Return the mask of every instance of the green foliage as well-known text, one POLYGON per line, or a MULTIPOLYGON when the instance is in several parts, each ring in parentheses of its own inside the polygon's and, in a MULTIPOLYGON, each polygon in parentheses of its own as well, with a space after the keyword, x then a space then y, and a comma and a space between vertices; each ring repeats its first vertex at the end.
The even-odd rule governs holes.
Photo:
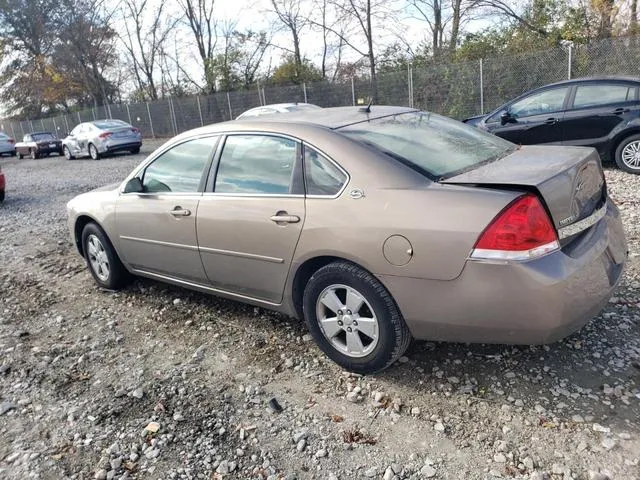
POLYGON ((297 64, 293 56, 289 56, 276 68, 270 79, 271 82, 276 85, 289 84, 300 84, 304 82, 312 82, 322 80, 322 72, 307 59, 303 59, 300 65, 297 64))

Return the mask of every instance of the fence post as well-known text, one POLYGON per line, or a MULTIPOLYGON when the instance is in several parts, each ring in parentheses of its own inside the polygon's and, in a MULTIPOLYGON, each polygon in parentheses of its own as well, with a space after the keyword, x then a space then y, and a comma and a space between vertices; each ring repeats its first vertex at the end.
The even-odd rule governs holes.
POLYGON ((231 108, 230 96, 228 90, 226 93, 228 104, 229 111, 230 115, 230 119, 233 119, 232 106, 231 108))
POLYGON ((107 102, 107 106, 108 114, 110 119, 113 119, 112 112, 110 106, 109 102, 108 104, 107 102))
POLYGON ((262 104, 265 105, 267 104, 266 100, 265 91, 265 87, 262 87, 262 104))
POLYGON ((484 98, 483 77, 483 61, 482 57, 479 61, 480 85, 480 105, 481 115, 485 114, 484 113, 484 98))
POLYGON ((94 121, 97 120, 97 110, 95 106, 91 109, 92 113, 92 114, 94 121))
POLYGON ((65 124, 66 128, 66 132, 64 133, 68 134, 70 131, 68 123, 67 117, 65 114, 63 117, 65 124))
POLYGON ((413 81, 413 69, 411 64, 408 64, 408 88, 409 102, 409 106, 410 108, 414 108, 414 102, 413 81))
POLYGON ((30 128, 32 133, 34 130, 33 121, 31 120, 29 120, 30 128))
POLYGON ((150 112, 149 104, 150 103, 146 102, 146 106, 148 114, 148 118, 149 118, 151 132, 152 138, 156 138, 155 136, 152 119, 150 112))
POLYGON ((195 98, 197 99, 197 103, 199 115, 201 123, 201 126, 204 126, 202 113, 200 99, 199 95, 195 98))
POLYGON ((571 79, 572 71, 572 58, 573 46, 571 42, 568 46, 568 73, 567 75, 569 80, 571 79))
POLYGON ((306 84, 304 81, 302 85, 303 86, 304 102, 304 103, 308 103, 307 98, 307 93, 306 84))
POLYGON ((20 121, 20 127, 22 134, 23 138, 25 134, 24 132, 24 129, 22 125, 22 121, 20 121))
POLYGON ((52 122, 53 120, 54 129, 57 137, 58 130, 57 123, 56 125, 55 117, 52 117, 52 122))
POLYGON ((15 130, 13 122, 11 122, 11 127, 14 140, 16 139, 15 130))
POLYGON ((82 123, 81 116, 80 117, 80 113, 81 112, 77 111, 78 122, 81 123, 82 123))
POLYGON ((130 112, 129 104, 126 104, 127 115, 128 115, 129 124, 132 125, 132 120, 130 112))
POLYGON ((258 80, 256 82, 257 84, 258 94, 260 105, 261 106, 263 105, 262 101, 261 90, 260 84, 258 80))
POLYGON ((42 131, 46 130, 45 129, 44 123, 43 119, 39 120, 41 121, 42 131))
POLYGON ((355 92, 354 77, 351 77, 351 83, 352 99, 352 103, 354 107, 356 105, 355 92))
POLYGON ((175 115, 174 107, 173 104, 172 99, 173 98, 169 97, 169 106, 170 114, 172 122, 172 128, 174 132, 174 135, 177 135, 177 121, 175 115))

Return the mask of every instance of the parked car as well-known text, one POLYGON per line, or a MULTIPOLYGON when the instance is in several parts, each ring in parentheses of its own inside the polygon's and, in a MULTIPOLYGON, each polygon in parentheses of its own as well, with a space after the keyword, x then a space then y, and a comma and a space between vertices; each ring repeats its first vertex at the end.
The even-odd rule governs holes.
POLYGON ((56 153, 58 155, 62 155, 62 143, 52 132, 35 132, 24 135, 23 141, 15 144, 15 148, 18 158, 22 159, 23 157, 28 156, 32 159, 36 159, 41 157, 48 156, 52 153, 56 153))
POLYGON ((281 113, 286 113, 302 111, 315 110, 322 108, 314 104, 304 103, 282 103, 280 104, 274 104, 257 107, 248 110, 244 112, 236 118, 237 120, 260 116, 281 113))
POLYGON ((112 290, 123 286, 131 273, 303 317, 315 341, 329 357, 346 369, 362 373, 383 370, 402 355, 412 338, 450 341, 531 344, 552 342, 580 328, 605 305, 620 277, 628 251, 619 211, 608 196, 598 153, 592 148, 531 146, 522 147, 445 117, 402 107, 332 108, 215 124, 180 134, 155 151, 121 183, 75 197, 67 204, 70 233, 98 285, 112 290))
POLYGON ((576 79, 548 85, 526 93, 498 108, 486 116, 473 117, 463 121, 515 143, 524 145, 539 144, 589 146, 597 149, 603 162, 614 161, 622 170, 640 175, 640 100, 639 95, 640 79, 621 77, 601 77, 576 79))
POLYGON ((16 153, 15 146, 15 140, 7 134, 0 132, 0 155, 8 154, 14 157, 16 153))
POLYGON ((5 197, 6 179, 1 167, 0 165, 0 203, 4 201, 5 197))
POLYGON ((63 153, 68 160, 78 157, 88 156, 95 160, 106 154, 124 151, 128 151, 134 154, 139 153, 142 143, 142 136, 140 130, 121 120, 105 119, 82 123, 76 126, 62 142, 63 153))

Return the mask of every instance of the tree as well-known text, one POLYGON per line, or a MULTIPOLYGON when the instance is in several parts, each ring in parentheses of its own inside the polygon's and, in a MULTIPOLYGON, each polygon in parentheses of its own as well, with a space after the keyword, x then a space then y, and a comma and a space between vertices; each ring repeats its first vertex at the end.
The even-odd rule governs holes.
POLYGON ((124 33, 119 35, 132 67, 136 86, 139 92, 145 92, 145 98, 155 100, 159 98, 156 77, 159 67, 164 46, 170 34, 179 20, 169 17, 165 9, 166 3, 162 0, 156 7, 148 0, 122 0, 121 7, 122 20, 124 25, 124 33))
POLYGON ((217 38, 216 23, 214 17, 214 0, 178 0, 177 2, 184 14, 188 26, 195 40, 198 53, 202 64, 203 74, 205 85, 203 89, 206 92, 215 92, 215 81, 211 74, 217 42, 217 38))
POLYGON ((271 77, 271 81, 275 84, 288 84, 292 83, 296 84, 300 84, 304 82, 312 82, 322 80, 322 74, 320 70, 307 60, 303 60, 301 65, 298 65, 295 59, 291 56, 284 60, 276 69, 271 77))
MULTIPOLYGON (((303 59, 300 46, 300 38, 302 30, 307 24, 307 19, 302 11, 302 0, 271 0, 273 11, 281 24, 288 30, 291 35, 293 50, 289 50, 292 54, 293 66, 296 70, 301 70, 303 66, 303 59)), ((296 72, 296 76, 299 76, 301 72, 296 72)))

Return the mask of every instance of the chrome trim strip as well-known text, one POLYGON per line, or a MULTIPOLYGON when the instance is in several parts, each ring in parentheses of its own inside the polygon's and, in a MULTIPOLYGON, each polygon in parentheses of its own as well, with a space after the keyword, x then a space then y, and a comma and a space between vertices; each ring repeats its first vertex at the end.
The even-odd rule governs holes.
POLYGON ((167 281, 199 289, 205 290, 212 293, 225 295, 244 300, 246 300, 261 304, 268 305, 276 307, 282 305, 282 303, 276 303, 268 301, 223 290, 197 283, 187 281, 173 277, 142 270, 132 268, 133 273, 134 273, 149 277, 167 281))
POLYGON ((605 203, 601 208, 595 211, 589 216, 579 221, 562 228, 558 229, 558 236, 561 240, 579 233, 589 228, 599 222, 603 218, 605 217, 607 210, 607 204, 605 203))
POLYGON ((260 198, 258 197, 277 198, 304 198, 306 195, 298 194, 276 194, 254 193, 239 193, 233 194, 229 193, 205 192, 202 196, 219 197, 227 197, 232 198, 243 197, 260 198))
POLYGON ((187 245, 161 241, 156 240, 146 239, 135 237, 125 236, 121 235, 119 238, 122 240, 128 240, 143 243, 170 247, 177 248, 194 251, 198 251, 198 246, 187 245))
POLYGON ((279 258, 241 252, 218 249, 207 247, 199 247, 201 252, 218 254, 236 257, 256 260, 260 260, 272 263, 276 263, 280 264, 284 263, 284 259, 279 258))

